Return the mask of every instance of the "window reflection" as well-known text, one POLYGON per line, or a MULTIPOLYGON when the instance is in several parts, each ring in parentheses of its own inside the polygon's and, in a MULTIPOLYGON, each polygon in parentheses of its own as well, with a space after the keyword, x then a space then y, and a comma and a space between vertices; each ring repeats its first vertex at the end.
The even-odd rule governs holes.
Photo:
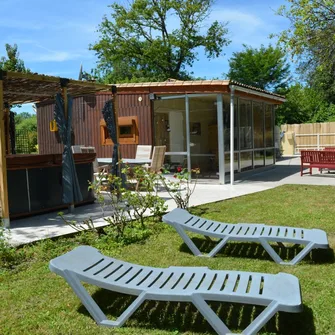
POLYGON ((241 100, 240 101, 239 107, 240 113, 240 148, 241 150, 250 149, 252 148, 252 120, 251 105, 251 101, 241 100))
POLYGON ((266 104, 265 107, 265 143, 266 147, 274 147, 274 129, 273 110, 273 106, 271 105, 266 104))
POLYGON ((253 103, 253 108, 254 138, 254 148, 263 148, 264 146, 264 118, 263 105, 260 103, 255 103, 257 102, 253 103))

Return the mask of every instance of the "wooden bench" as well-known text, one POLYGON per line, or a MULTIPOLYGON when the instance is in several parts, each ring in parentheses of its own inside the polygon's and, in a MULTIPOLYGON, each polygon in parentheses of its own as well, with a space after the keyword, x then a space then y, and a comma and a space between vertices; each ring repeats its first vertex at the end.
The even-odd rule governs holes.
POLYGON ((335 169, 335 151, 327 150, 320 151, 312 150, 302 150, 301 153, 301 177, 304 173, 303 172, 304 168, 309 168, 309 173, 311 176, 312 172, 312 168, 319 168, 319 172, 326 168, 329 169, 335 169))

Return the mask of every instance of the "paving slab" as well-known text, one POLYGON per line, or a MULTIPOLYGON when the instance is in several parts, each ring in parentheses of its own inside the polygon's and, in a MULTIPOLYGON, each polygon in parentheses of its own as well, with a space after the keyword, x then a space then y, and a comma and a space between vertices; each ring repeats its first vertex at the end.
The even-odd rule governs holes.
MULTIPOLYGON (((335 173, 331 173, 325 172, 321 174, 317 169, 313 169, 313 175, 308 175, 300 176, 300 157, 284 157, 274 166, 265 171, 260 171, 254 170, 250 173, 242 174, 235 176, 237 177, 234 185, 227 184, 221 185, 213 183, 213 180, 202 180, 196 187, 195 191, 190 199, 190 205, 195 206, 207 203, 220 201, 270 189, 285 184, 324 185, 335 186, 335 173)), ((43 239, 74 233, 74 229, 68 225, 58 216, 58 212, 53 212, 45 214, 17 220, 11 220, 10 240, 13 245, 18 245, 32 242, 43 239)), ((106 225, 105 217, 112 213, 108 207, 103 212, 99 204, 95 204, 77 207, 73 213, 65 213, 64 216, 67 220, 73 220, 80 222, 91 217, 96 227, 106 225)), ((162 190, 158 194, 167 201, 168 210, 171 210, 177 206, 166 191, 162 190)))

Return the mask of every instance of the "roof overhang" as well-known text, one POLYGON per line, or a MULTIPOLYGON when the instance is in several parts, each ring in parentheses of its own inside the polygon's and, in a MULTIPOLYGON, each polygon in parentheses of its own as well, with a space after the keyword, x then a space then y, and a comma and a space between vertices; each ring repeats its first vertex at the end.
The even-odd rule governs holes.
POLYGON ((238 84, 234 83, 229 85, 231 91, 233 89, 237 91, 245 93, 249 95, 257 95, 257 96, 272 100, 275 100, 282 103, 286 101, 285 97, 277 94, 272 94, 262 90, 247 88, 248 87, 239 86, 242 84, 238 84))
POLYGON ((280 104, 286 101, 285 97, 283 96, 254 87, 230 80, 206 80, 184 81, 172 80, 174 81, 158 82, 131 83, 117 84, 118 92, 120 94, 147 94, 151 93, 160 95, 161 94, 177 94, 212 93, 230 93, 232 87, 242 95, 240 96, 259 97, 275 103, 280 104))
POLYGON ((55 95, 60 92, 62 87, 66 86, 68 94, 73 97, 89 94, 93 94, 100 91, 111 91, 112 87, 109 85, 98 84, 93 82, 88 82, 51 76, 36 74, 5 71, 0 71, 0 79, 3 83, 3 102, 11 105, 15 104, 34 103, 41 102, 47 100, 54 99, 55 95))

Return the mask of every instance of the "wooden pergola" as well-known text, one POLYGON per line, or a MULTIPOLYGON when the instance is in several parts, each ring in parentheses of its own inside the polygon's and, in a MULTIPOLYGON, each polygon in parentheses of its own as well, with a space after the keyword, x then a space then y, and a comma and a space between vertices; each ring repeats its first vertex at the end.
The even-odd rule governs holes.
POLYGON ((9 118, 10 106, 18 104, 32 103, 36 103, 48 100, 53 100, 57 93, 62 93, 64 100, 65 106, 67 106, 67 94, 73 97, 89 94, 93 94, 100 91, 111 91, 111 86, 90 82, 80 81, 64 78, 37 74, 12 72, 0 70, 0 194, 1 216, 5 227, 9 227, 10 223, 9 216, 8 189, 7 178, 7 168, 6 155, 10 153, 9 124, 9 118))

